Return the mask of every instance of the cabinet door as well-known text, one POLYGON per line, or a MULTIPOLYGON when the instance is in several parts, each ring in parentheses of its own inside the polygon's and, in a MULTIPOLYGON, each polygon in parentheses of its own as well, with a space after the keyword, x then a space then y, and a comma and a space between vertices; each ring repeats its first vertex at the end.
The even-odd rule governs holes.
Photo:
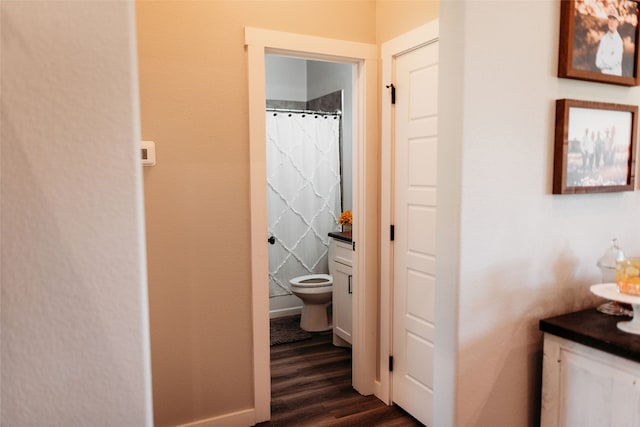
POLYGON ((333 281, 333 318, 334 334, 351 344, 352 342, 352 296, 353 288, 352 267, 333 261, 334 268, 333 281))
POLYGON ((639 364, 557 337, 545 333, 543 364, 543 380, 541 426, 546 427, 572 426, 589 427, 614 426, 640 427, 640 385, 639 364))
POLYGON ((638 372, 627 371, 613 363, 601 361, 589 354, 563 349, 560 355, 560 394, 562 398, 560 404, 560 415, 559 419, 563 425, 570 426, 636 426, 640 425, 639 406, 640 402, 638 388, 638 372))

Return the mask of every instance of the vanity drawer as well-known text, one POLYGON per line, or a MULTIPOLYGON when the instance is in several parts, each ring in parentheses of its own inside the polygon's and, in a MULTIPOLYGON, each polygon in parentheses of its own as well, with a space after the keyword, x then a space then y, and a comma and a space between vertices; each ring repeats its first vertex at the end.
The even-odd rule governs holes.
POLYGON ((334 252, 333 257, 334 261, 348 266, 352 266, 352 259, 353 255, 352 244, 344 242, 334 241, 334 252))

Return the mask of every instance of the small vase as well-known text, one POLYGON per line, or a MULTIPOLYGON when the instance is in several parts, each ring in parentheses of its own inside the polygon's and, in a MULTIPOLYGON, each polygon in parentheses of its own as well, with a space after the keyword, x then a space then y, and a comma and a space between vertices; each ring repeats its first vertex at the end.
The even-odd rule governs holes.
POLYGON ((348 232, 352 231, 352 224, 342 224, 342 231, 344 232, 348 232))

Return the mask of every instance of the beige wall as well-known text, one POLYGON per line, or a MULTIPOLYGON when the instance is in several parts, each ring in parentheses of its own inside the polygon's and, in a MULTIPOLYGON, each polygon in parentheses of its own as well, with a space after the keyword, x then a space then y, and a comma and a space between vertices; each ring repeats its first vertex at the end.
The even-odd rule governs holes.
MULTIPOLYGON (((137 14, 142 131, 142 139, 155 140, 157 149, 157 165, 144 171, 148 256, 154 409, 156 424, 160 426, 192 421, 253 407, 253 395, 249 239, 248 90, 243 28, 247 26, 369 43, 376 43, 376 3, 372 1, 329 1, 263 2, 218 1, 214 2, 137 2, 137 14)), ((384 32, 400 31, 402 25, 398 23, 384 32)))
POLYGON ((412 29, 438 18, 438 0, 432 0, 406 1, 402 0, 378 0, 376 3, 376 40, 379 45, 394 38, 412 29))

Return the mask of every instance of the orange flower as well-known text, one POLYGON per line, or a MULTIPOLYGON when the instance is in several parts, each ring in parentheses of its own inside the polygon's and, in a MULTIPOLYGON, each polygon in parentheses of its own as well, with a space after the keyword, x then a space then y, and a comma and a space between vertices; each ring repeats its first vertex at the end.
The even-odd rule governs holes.
POLYGON ((352 212, 349 210, 342 212, 337 222, 340 225, 348 224, 352 224, 352 212))

